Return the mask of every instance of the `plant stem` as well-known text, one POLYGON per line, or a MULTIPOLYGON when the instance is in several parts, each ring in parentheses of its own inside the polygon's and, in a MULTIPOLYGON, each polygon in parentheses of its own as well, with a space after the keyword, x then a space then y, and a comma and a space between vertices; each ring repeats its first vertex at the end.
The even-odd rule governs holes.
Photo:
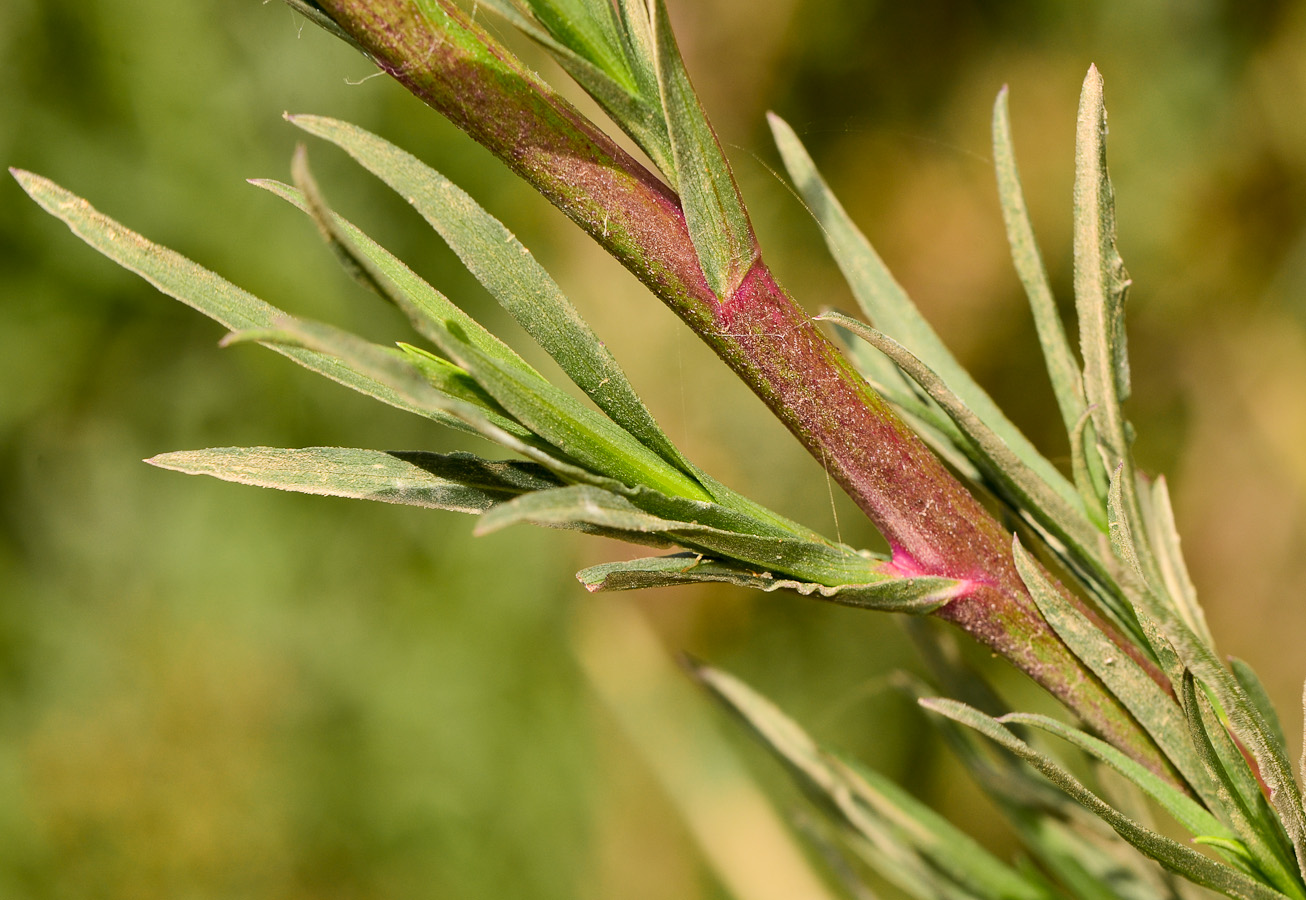
POLYGON ((1174 778, 1173 771, 1131 717, 1066 648, 1039 615, 1013 564, 1009 535, 877 395, 775 280, 760 258, 728 297, 715 296, 702 273, 677 196, 448 0, 426 0, 426 11, 410 0, 317 0, 317 5, 385 71, 499 157, 612 254, 679 315, 734 370, 822 464, 883 533, 894 551, 890 570, 905 575, 944 575, 969 581, 971 589, 935 614, 964 628, 1034 678, 1106 738, 1154 770, 1174 778))

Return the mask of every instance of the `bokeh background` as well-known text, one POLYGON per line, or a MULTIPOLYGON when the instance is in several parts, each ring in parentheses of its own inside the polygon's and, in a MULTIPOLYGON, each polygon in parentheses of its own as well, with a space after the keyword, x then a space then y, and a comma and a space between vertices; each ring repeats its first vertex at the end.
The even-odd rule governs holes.
MULTIPOLYGON (((694 769, 702 728, 715 728, 765 785, 777 774, 665 667, 665 651, 689 650, 747 677, 823 737, 887 772, 964 823, 986 817, 913 710, 884 687, 887 673, 916 663, 894 620, 791 599, 711 589, 588 598, 571 576, 578 567, 630 553, 626 547, 521 528, 474 540, 462 516, 261 491, 154 470, 139 461, 163 450, 234 445, 476 448, 250 347, 219 351, 221 329, 94 255, 8 183, 0 186, 0 895, 36 898, 700 898, 730 896, 679 812, 696 796, 747 838, 718 777, 694 769)), ((1306 588, 1306 3, 1265 0, 1107 0, 1097 3, 844 0, 671 0, 690 68, 732 157, 774 269, 808 306, 852 306, 810 221, 779 180, 762 113, 774 108, 798 129, 844 202, 957 353, 1054 459, 1066 452, 1003 238, 989 161, 988 117, 995 92, 1007 82, 1025 189, 1056 286, 1068 300, 1072 135, 1079 83, 1090 61, 1106 74, 1121 247, 1135 284, 1129 311, 1139 457, 1147 471, 1169 473, 1188 558, 1223 649, 1255 663, 1297 735, 1306 588)), ((285 176, 297 134, 279 118, 285 109, 346 117, 413 150, 471 191, 538 253, 616 352, 670 433, 710 472, 794 517, 868 547, 876 538, 781 429, 636 283, 474 145, 282 6, 245 0, 8 0, 0 24, 0 160, 52 176, 112 215, 283 307, 389 341, 407 335, 400 321, 340 275, 305 220, 241 179, 285 176)), ((490 325, 519 336, 403 204, 325 146, 310 149, 332 201, 490 325)), ((766 873, 762 838, 730 850, 766 873)), ((782 816, 798 803, 780 790, 782 816)))

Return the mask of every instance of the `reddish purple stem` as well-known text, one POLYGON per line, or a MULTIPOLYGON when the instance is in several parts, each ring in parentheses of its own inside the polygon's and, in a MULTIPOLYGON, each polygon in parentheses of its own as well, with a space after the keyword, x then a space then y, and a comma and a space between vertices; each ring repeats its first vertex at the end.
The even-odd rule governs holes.
POLYGON ((1156 771, 1177 777, 1135 721, 1066 648, 1038 613, 1014 566, 1010 535, 950 473, 850 365, 759 260, 729 297, 715 297, 703 275, 677 196, 447 0, 428 19, 411 0, 318 0, 318 4, 390 74, 494 153, 616 257, 672 309, 751 387, 868 515, 894 548, 891 569, 904 574, 941 575, 966 580, 973 588, 937 612, 998 652, 1053 693, 1102 735, 1156 771))

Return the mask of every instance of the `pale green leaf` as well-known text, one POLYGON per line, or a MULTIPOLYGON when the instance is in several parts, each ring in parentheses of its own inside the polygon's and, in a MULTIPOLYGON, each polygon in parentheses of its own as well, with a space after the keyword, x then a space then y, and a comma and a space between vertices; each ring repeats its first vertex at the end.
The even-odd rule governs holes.
POLYGON ((889 780, 867 769, 852 767, 821 748, 792 720, 773 704, 739 680, 720 670, 698 665, 693 669, 696 676, 726 707, 742 719, 770 751, 789 767, 804 788, 841 816, 847 826, 875 846, 880 854, 910 868, 914 882, 923 882, 933 890, 952 896, 1017 900, 1037 900, 1050 896, 1037 884, 1030 881, 986 851, 977 842, 889 780))
POLYGON ((672 464, 683 467, 688 464, 657 426, 610 352, 605 348, 533 255, 499 222, 460 189, 419 160, 369 132, 335 120, 311 116, 293 116, 289 121, 306 131, 338 145, 408 201, 445 240, 471 272, 553 358, 582 390, 618 424, 672 464))
POLYGON ((1040 612, 1069 649, 1093 672, 1148 733, 1186 781, 1205 799, 1214 789, 1199 758, 1185 738, 1187 731, 1183 712, 1172 698, 1126 653, 1109 638, 1059 591, 1017 540, 1013 540, 1013 554, 1018 571, 1040 612))
POLYGON ((1213 860, 1184 845, 1148 829, 1121 813, 1090 790, 1051 759, 1036 751, 994 719, 961 703, 945 699, 921 700, 926 709, 967 725, 1028 762, 1073 799, 1102 819, 1126 841, 1167 868, 1200 885, 1230 896, 1247 900, 1270 900, 1284 896, 1280 892, 1258 882, 1229 865, 1213 860))
POLYGON ((1173 608, 1149 590, 1144 589, 1135 594, 1142 624, 1163 668, 1176 684, 1177 691, 1181 688, 1184 676, 1175 669, 1189 669, 1215 697, 1228 721, 1230 729, 1255 760, 1261 778, 1269 790, 1271 802, 1294 850, 1300 873, 1306 858, 1306 814, 1303 810, 1301 791, 1288 760, 1286 749, 1256 704, 1215 654, 1214 650, 1194 634, 1173 608))
POLYGON ((273 323, 273 328, 231 333, 223 342, 227 344, 251 340, 307 349, 345 361, 354 369, 386 386, 413 408, 431 414, 440 413, 462 423, 475 433, 542 464, 565 480, 604 484, 613 483, 575 464, 556 448, 541 439, 517 422, 479 404, 447 394, 431 385, 426 374, 411 363, 403 352, 382 347, 325 324, 286 317, 273 323))
POLYGON ((792 128, 775 114, 768 115, 774 138, 794 185, 822 229, 827 245, 867 318, 881 331, 897 341, 936 373, 965 406, 1003 440, 1015 454, 1061 497, 1064 504, 1077 509, 1081 501, 1073 485, 1037 451, 950 353, 895 279, 860 230, 855 226, 817 171, 814 163, 792 128))
POLYGON ((1287 744, 1286 737, 1278 713, 1270 699, 1268 692, 1252 667, 1242 659, 1230 656, 1229 661, 1233 675, 1254 708, 1260 713, 1266 724, 1268 737, 1286 753, 1287 744))
POLYGON ((1193 674, 1185 671, 1181 694, 1190 738, 1217 789, 1216 802, 1212 806, 1232 827, 1247 849, 1249 858, 1265 879, 1290 896, 1297 898, 1306 897, 1306 888, 1297 879, 1290 849, 1283 838, 1279 824, 1265 804, 1256 779, 1248 769, 1246 759, 1230 737, 1203 692, 1199 692, 1193 674))
POLYGON ((1144 791, 1155 800, 1194 836, 1213 836, 1232 840, 1236 837, 1202 806, 1170 782, 1161 778, 1112 746, 1097 738, 1044 715, 1024 713, 1011 713, 997 719, 1003 724, 1014 723, 1028 725, 1058 736, 1105 763, 1144 791))
MULTIPOLYGON (((401 293, 419 315, 414 316, 414 324, 421 333, 426 331, 426 323, 451 321, 457 324, 474 344, 486 354, 542 378, 529 364, 507 345, 464 312, 392 254, 343 217, 328 211, 333 228, 338 230, 340 240, 367 260, 371 266, 401 293)), ((303 192, 297 188, 273 180, 255 179, 250 182, 312 215, 308 201, 303 192)))
POLYGON ((637 88, 625 54, 615 10, 610 0, 521 0, 558 41, 584 59, 590 62, 628 91, 634 92, 637 88))
MULTIPOLYGON (((1088 412, 1080 370, 1065 331, 1026 207, 1014 153, 1007 99, 1008 91, 1004 85, 995 101, 992 126, 995 165, 1000 200, 1013 262, 1028 298, 1054 393, 1073 448, 1087 438, 1090 444, 1094 441, 1090 425, 1083 437, 1075 438, 1076 430, 1083 430, 1088 412)), ((1105 526, 1104 497, 1096 487, 1106 482, 1100 457, 1095 453, 1086 456, 1086 471, 1076 471, 1076 484, 1087 511, 1097 525, 1105 526)))
POLYGON ((152 465, 189 474, 202 474, 233 482, 288 491, 458 511, 476 514, 527 492, 556 488, 559 482, 540 466, 522 462, 494 462, 467 453, 391 452, 342 448, 285 449, 262 447, 208 449, 167 453, 145 460, 152 465))
POLYGON ((670 464, 609 419, 585 406, 565 392, 540 379, 525 376, 514 367, 505 365, 483 353, 452 330, 441 332, 437 326, 433 336, 441 350, 463 368, 516 419, 572 459, 591 470, 631 486, 646 486, 665 494, 703 500, 712 499, 697 482, 670 464))
POLYGON ((891 578, 867 584, 845 584, 834 586, 777 577, 769 571, 745 568, 705 557, 699 554, 671 555, 600 564, 577 573, 577 577, 589 591, 618 591, 701 583, 724 583, 766 592, 787 591, 848 606, 881 611, 926 614, 934 611, 954 597, 961 586, 960 582, 944 578, 891 578))
MULTIPOLYGON (((148 281, 164 293, 179 300, 234 331, 275 328, 288 315, 175 252, 151 242, 97 211, 87 202, 45 178, 27 172, 12 170, 19 183, 43 208, 65 222, 75 234, 104 255, 148 281)), ((364 394, 401 409, 423 415, 460 430, 474 431, 463 422, 440 408, 416 404, 399 391, 333 355, 295 346, 283 345, 272 348, 313 371, 364 394)))
POLYGON ((562 42, 537 20, 520 12, 510 0, 480 0, 481 4, 492 8, 524 33, 547 49, 562 67, 644 151, 659 169, 672 178, 674 171, 669 138, 655 79, 651 77, 652 71, 638 58, 624 22, 619 38, 629 71, 624 77, 615 77, 593 61, 562 42))
POLYGON ((759 258, 756 239, 727 161, 690 82, 669 24, 664 0, 651 0, 656 69, 669 132, 676 175, 675 179, 690 237, 709 287, 722 302, 729 300, 759 258))
POLYGON ((1160 476, 1149 486, 1140 482, 1139 499, 1149 537, 1149 545, 1153 551, 1165 589, 1181 616, 1192 631, 1209 645, 1215 646, 1186 566, 1181 547, 1181 541, 1175 522, 1165 476, 1160 476))
POLYGON ((735 560, 806 581, 829 585, 869 583, 885 579, 878 560, 865 558, 846 548, 779 537, 732 531, 695 522, 666 519, 642 509, 626 498, 585 484, 522 496, 495 508, 478 522, 477 533, 487 533, 521 522, 547 526, 563 526, 569 523, 581 523, 636 535, 652 535, 703 554, 735 560))
POLYGON ((1131 432, 1121 407, 1129 392, 1129 373, 1124 322, 1125 299, 1130 282, 1116 245, 1114 195, 1106 164, 1106 118, 1102 79, 1096 67, 1091 66, 1082 87, 1077 126, 1074 195, 1074 280, 1081 350, 1084 363, 1084 388, 1097 438, 1113 476, 1114 499, 1108 494, 1108 514, 1113 532, 1122 522, 1131 531, 1132 549, 1129 563, 1154 585, 1159 584, 1160 574, 1147 541, 1139 499, 1135 469, 1130 449, 1131 432))

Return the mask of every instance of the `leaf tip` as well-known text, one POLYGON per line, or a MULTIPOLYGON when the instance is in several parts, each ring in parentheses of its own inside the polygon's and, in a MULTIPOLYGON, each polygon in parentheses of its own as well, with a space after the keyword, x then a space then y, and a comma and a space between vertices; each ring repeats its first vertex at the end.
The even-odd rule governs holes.
POLYGON ((677 664, 692 678, 702 684, 708 685, 710 668, 706 663, 687 651, 680 651, 675 657, 677 664))

